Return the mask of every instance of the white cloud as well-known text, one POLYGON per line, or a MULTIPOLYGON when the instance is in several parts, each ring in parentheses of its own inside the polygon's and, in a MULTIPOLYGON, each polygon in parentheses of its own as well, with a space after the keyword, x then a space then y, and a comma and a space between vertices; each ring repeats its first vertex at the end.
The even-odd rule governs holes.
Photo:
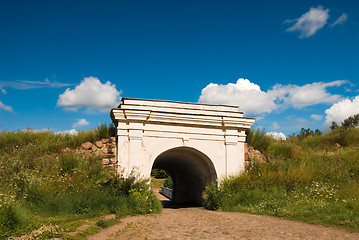
POLYGON ((286 140, 286 136, 281 132, 277 133, 279 132, 269 132, 267 133, 266 134, 266 135, 278 140, 286 140))
POLYGON ((243 111, 247 114, 251 114, 270 113, 275 110, 290 107, 300 109, 304 107, 324 103, 331 104, 340 100, 342 96, 330 94, 327 90, 328 87, 338 87, 349 82, 345 80, 339 80, 327 83, 321 82, 316 82, 302 86, 292 85, 282 85, 278 84, 266 92, 261 90, 259 85, 252 83, 247 79, 240 78, 236 83, 229 83, 225 85, 211 83, 202 90, 198 103, 238 105, 241 111, 243 111))
POLYGON ((226 104, 229 105, 239 105, 241 111, 250 114, 269 113, 273 111, 276 107, 275 102, 275 97, 265 92, 261 91, 259 85, 252 83, 247 79, 239 78, 236 84, 230 83, 226 85, 222 85, 211 83, 204 88, 201 93, 199 100, 200 103, 226 104))
POLYGON ((310 116, 313 120, 318 121, 322 120, 323 116, 323 115, 312 114, 311 116, 310 116))
POLYGON ((0 89, 2 94, 5 94, 3 95, 7 94, 7 91, 5 89, 1 88, 0 89))
POLYGON ((333 121, 337 123, 339 125, 347 118, 351 116, 359 113, 359 96, 357 96, 353 99, 346 99, 334 104, 328 109, 325 112, 326 115, 325 120, 323 127, 324 129, 328 129, 333 121))
POLYGON ((78 121, 73 124, 73 128, 85 126, 89 125, 89 122, 85 119, 78 119, 78 121))
POLYGON ((98 78, 92 77, 88 77, 81 81, 81 83, 75 87, 75 89, 71 90, 68 88, 63 94, 59 95, 59 98, 57 102, 57 106, 65 107, 65 110, 76 111, 80 108, 84 107, 88 110, 96 109, 102 112, 108 112, 111 108, 115 107, 119 104, 121 92, 117 91, 116 86, 109 81, 104 84, 102 84, 98 78))
POLYGON ((280 127, 277 122, 273 122, 272 127, 272 128, 276 130, 280 128, 280 127))
POLYGON ((76 129, 70 129, 72 130, 68 130, 56 132, 56 134, 62 134, 77 135, 78 134, 78 130, 77 132, 76 129))
POLYGON ((43 81, 35 81, 21 80, 6 82, 8 81, 0 81, 0 88, 6 87, 10 87, 16 89, 24 90, 25 89, 43 88, 46 87, 57 88, 74 85, 74 84, 63 83, 57 82, 52 82, 47 78, 43 81))
POLYGON ((338 87, 349 82, 345 80, 339 80, 331 82, 327 83, 321 82, 317 82, 309 84, 302 86, 291 85, 283 86, 283 88, 288 95, 285 98, 285 102, 291 105, 295 108, 300 109, 307 106, 315 105, 321 103, 333 103, 340 100, 341 96, 336 94, 332 95, 325 90, 329 87, 334 87, 334 86, 338 87))
POLYGON ((30 132, 37 133, 46 132, 50 132, 50 129, 48 128, 43 129, 39 130, 31 129, 33 128, 29 128, 27 129, 23 129, 22 132, 30 132))
POLYGON ((11 106, 8 106, 4 104, 0 101, 0 109, 7 111, 12 112, 13 110, 11 106))
POLYGON ((299 19, 291 20, 286 20, 285 22, 289 23, 290 22, 295 22, 295 24, 289 28, 288 27, 287 31, 299 31, 300 33, 300 38, 306 38, 312 36, 326 24, 329 17, 329 9, 323 9, 322 5, 317 7, 318 8, 312 7, 311 7, 309 11, 303 14, 299 19))
POLYGON ((331 23, 331 27, 335 27, 333 26, 340 24, 338 25, 342 24, 347 21, 347 16, 344 12, 332 25, 331 23))

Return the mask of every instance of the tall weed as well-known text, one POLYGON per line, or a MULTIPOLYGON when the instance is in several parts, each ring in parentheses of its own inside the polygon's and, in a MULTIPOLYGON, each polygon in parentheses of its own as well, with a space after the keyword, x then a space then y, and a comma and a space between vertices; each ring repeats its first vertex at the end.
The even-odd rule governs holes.
POLYGON ((275 141, 274 139, 266 135, 264 130, 259 130, 258 128, 255 132, 251 129, 247 129, 246 131, 247 139, 247 143, 263 153, 266 153, 268 149, 269 149, 272 142, 275 141))

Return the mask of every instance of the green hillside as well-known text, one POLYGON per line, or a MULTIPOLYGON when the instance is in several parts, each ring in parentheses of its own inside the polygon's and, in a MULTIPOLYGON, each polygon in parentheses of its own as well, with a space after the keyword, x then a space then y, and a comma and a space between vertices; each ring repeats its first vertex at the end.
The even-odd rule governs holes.
POLYGON ((285 141, 279 141, 265 135, 263 131, 248 131, 248 144, 259 150, 267 157, 268 162, 260 162, 252 161, 246 172, 239 176, 227 179, 220 183, 218 187, 214 185, 208 187, 204 193, 205 205, 208 209, 219 209, 225 211, 237 211, 269 215, 328 225, 342 226, 350 230, 359 231, 359 129, 354 127, 340 127, 335 126, 332 131, 322 135, 319 131, 314 132, 309 129, 302 129, 299 134, 291 136, 285 141))
POLYGON ((150 190, 147 184, 140 182, 135 183, 134 178, 122 179, 112 169, 103 167, 99 156, 84 157, 71 152, 65 153, 61 150, 67 147, 74 149, 87 141, 93 141, 108 138, 114 133, 111 125, 102 124, 95 129, 80 132, 76 135, 64 135, 47 132, 36 132, 31 130, 15 132, 0 132, 0 239, 6 237, 28 233, 45 225, 50 227, 42 233, 44 240, 62 231, 74 231, 77 226, 83 224, 85 219, 91 219, 112 213, 120 217, 130 214, 137 214, 159 212, 161 208, 161 204, 150 190))
MULTIPOLYGON (((112 125, 103 124, 95 129, 80 132, 76 135, 66 135, 47 132, 36 132, 31 130, 15 132, 3 131, 0 136, 0 238, 25 234, 41 227, 45 229, 42 234, 43 239, 70 231, 74 231, 76 227, 83 224, 84 220, 93 219, 112 213, 120 217, 130 214, 137 214, 159 212, 162 206, 145 182, 135 182, 134 178, 122 179, 111 168, 103 167, 99 156, 84 157, 72 151, 64 153, 62 149, 69 148, 74 150, 84 142, 89 141, 93 142, 113 135, 112 125)), ((298 134, 290 136, 286 141, 275 140, 261 131, 248 130, 248 144, 263 153, 268 161, 264 162, 253 159, 247 169, 242 175, 224 180, 217 185, 208 186, 203 194, 205 207, 212 210, 237 211, 269 215, 327 225, 341 226, 354 231, 359 231, 359 129, 353 126, 341 127, 333 125, 333 129, 325 134, 305 128, 298 134)))

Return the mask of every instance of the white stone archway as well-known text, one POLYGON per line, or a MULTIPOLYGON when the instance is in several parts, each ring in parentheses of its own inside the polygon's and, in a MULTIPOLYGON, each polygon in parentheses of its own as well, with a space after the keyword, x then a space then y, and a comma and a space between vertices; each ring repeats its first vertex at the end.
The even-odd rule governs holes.
POLYGON ((172 201, 178 204, 202 204, 202 193, 207 185, 217 180, 217 174, 212 161, 204 154, 196 149, 189 147, 176 147, 168 150, 160 154, 155 160, 153 164, 153 168, 165 170, 171 176, 173 184, 173 194, 172 201))
MULTIPOLYGON (((186 170, 191 176, 194 185, 196 180, 195 175, 203 176, 196 181, 207 184, 212 181, 241 173, 244 169, 244 154, 245 130, 254 123, 254 119, 244 117, 242 112, 235 106, 213 105, 154 100, 123 98, 119 107, 111 110, 111 117, 117 128, 117 150, 116 154, 119 171, 126 177, 132 172, 141 177, 150 178, 151 167, 165 168, 180 181, 184 181, 186 170), (175 171, 181 168, 183 172, 175 171)), ((198 193, 187 198, 182 196, 186 193, 182 188, 189 185, 177 183, 177 190, 173 193, 179 202, 185 202, 192 198, 198 200, 198 193)))

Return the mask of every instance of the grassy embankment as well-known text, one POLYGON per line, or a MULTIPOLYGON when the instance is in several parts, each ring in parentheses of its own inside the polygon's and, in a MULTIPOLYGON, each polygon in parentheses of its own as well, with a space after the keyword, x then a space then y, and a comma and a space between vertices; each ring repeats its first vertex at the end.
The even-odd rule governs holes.
POLYGON ((62 231, 74 231, 76 227, 83 224, 85 219, 96 219, 107 214, 114 213, 119 217, 131 214, 137 214, 159 212, 161 208, 160 203, 144 182, 135 182, 134 178, 124 179, 119 178, 113 170, 103 167, 99 156, 91 156, 87 158, 71 153, 63 153, 61 150, 67 147, 74 149, 84 142, 89 141, 94 141, 110 137, 112 130, 111 125, 103 124, 95 129, 87 131, 82 131, 77 135, 61 135, 48 132, 36 132, 30 131, 8 132, 0 132, 0 239, 12 236, 28 233, 43 226, 41 235, 45 239, 62 231), (58 224, 62 230, 52 225, 58 224))
POLYGON ((204 193, 205 205, 208 209, 219 209, 225 211, 236 211, 275 216, 307 222, 335 226, 340 226, 353 231, 359 231, 359 128, 343 129, 339 128, 322 135, 304 137, 292 136, 286 141, 278 141, 265 135, 264 132, 258 132, 249 131, 248 138, 248 143, 266 155, 269 159, 269 163, 253 163, 245 173, 237 177, 227 179, 220 183, 218 187, 214 185, 209 186, 204 193))

